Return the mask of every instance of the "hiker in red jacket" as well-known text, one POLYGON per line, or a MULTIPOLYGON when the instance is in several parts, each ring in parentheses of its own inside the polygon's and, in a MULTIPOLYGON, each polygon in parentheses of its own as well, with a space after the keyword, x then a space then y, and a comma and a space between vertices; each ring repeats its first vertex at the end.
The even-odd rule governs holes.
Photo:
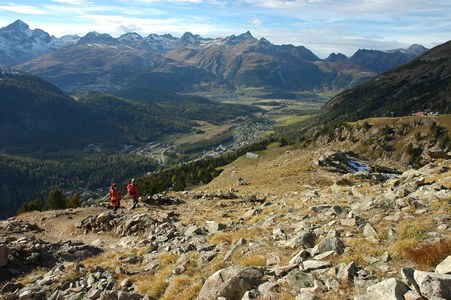
POLYGON ((131 183, 127 185, 127 190, 128 194, 132 197, 133 200, 133 204, 131 208, 132 209, 136 208, 138 205, 138 199, 139 195, 138 188, 135 182, 135 179, 132 179, 131 183))
POLYGON ((114 212, 118 212, 117 211, 120 205, 120 199, 119 195, 117 191, 117 187, 116 183, 113 183, 109 190, 110 200, 111 205, 114 207, 114 212))

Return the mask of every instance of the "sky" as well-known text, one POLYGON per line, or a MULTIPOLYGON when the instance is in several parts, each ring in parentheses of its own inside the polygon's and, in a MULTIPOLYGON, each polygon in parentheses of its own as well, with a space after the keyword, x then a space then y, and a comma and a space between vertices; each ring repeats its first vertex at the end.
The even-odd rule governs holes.
POLYGON ((117 37, 127 32, 136 32, 143 36, 147 36, 152 33, 161 34, 168 33, 180 38, 186 31, 207 38, 215 38, 241 34, 249 30, 255 38, 265 38, 276 45, 289 44, 304 46, 321 58, 325 58, 331 53, 341 53, 350 56, 360 49, 388 50, 407 47, 413 44, 420 44, 428 48, 441 44, 451 39, 451 0, 445 0, 334 0, 150 0, 22 0, 0 1, 0 28, 20 19, 28 24, 31 29, 39 28, 57 37, 69 34, 77 34, 82 36, 91 31, 108 34, 117 37))

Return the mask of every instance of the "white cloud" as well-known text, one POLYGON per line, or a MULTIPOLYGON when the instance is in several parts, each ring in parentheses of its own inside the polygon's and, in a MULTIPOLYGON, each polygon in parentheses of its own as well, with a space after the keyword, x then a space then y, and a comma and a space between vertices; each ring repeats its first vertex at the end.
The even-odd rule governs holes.
POLYGON ((134 2, 145 3, 160 3, 165 2, 169 3, 186 4, 195 3, 193 4, 198 4, 203 2, 203 0, 134 0, 134 2))
POLYGON ((257 26, 261 26, 263 23, 264 22, 260 19, 256 18, 252 18, 250 21, 251 24, 257 26))
POLYGON ((24 5, 6 4, 8 5, 4 5, 0 6, 0 11, 7 11, 11 12, 18 13, 33 15, 41 15, 46 14, 46 11, 45 11, 34 6, 24 5))
POLYGON ((117 28, 118 31, 121 32, 125 33, 134 32, 142 32, 142 28, 134 24, 130 24, 126 25, 119 25, 117 28))
POLYGON ((94 3, 89 1, 83 0, 51 0, 54 2, 65 4, 75 5, 92 4, 94 3))

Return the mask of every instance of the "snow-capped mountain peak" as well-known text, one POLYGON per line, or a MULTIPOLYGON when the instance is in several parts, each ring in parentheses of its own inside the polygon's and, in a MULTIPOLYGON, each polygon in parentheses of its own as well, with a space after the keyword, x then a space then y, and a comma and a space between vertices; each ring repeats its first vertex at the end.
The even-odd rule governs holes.
POLYGON ((74 35, 70 38, 65 38, 59 39, 40 29, 31 30, 28 24, 20 20, 18 20, 13 23, 3 28, 0 28, 0 65, 12 66, 29 60, 53 50, 65 47, 76 42, 78 40, 74 35))

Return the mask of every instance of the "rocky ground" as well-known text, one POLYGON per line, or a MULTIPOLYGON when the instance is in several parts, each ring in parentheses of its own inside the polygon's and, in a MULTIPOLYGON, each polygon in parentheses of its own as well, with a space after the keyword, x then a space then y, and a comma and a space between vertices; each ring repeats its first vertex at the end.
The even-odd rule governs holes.
POLYGON ((209 184, 190 191, 155 195, 135 210, 129 211, 130 200, 123 201, 124 208, 115 214, 105 205, 69 210, 25 214, 0 222, 0 298, 6 299, 318 299, 451 299, 451 159, 435 159, 419 170, 399 168, 399 163, 383 164, 365 159, 355 153, 335 151, 330 148, 301 149, 271 147, 257 159, 241 158, 225 168, 222 174, 209 184))

